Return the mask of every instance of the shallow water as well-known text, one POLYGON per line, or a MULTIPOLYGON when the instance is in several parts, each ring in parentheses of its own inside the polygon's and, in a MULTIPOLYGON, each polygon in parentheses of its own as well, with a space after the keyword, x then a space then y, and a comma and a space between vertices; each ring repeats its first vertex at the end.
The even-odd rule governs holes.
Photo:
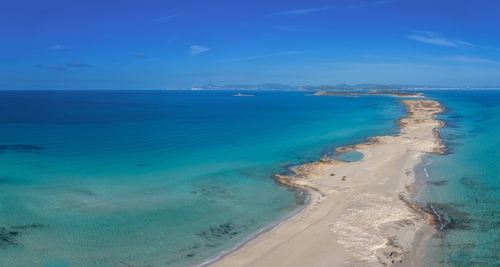
POLYGON ((347 162, 354 162, 362 160, 364 156, 363 154, 357 151, 351 151, 349 152, 341 153, 334 157, 334 159, 347 162))
MULTIPOLYGON (((404 115, 404 107, 389 97, 364 97, 356 98, 307 96, 302 92, 249 92, 256 97, 246 98, 231 97, 236 92, 146 91, 68 91, 20 92, 0 91, 0 194, 0 266, 7 266, 188 266, 202 261, 230 247, 252 233, 292 212, 300 206, 295 192, 277 184, 271 177, 273 173, 284 173, 291 166, 319 159, 336 147, 360 142, 369 136, 397 133, 397 126, 394 121, 404 115)), ((346 159, 357 160, 357 154, 345 154, 346 159)))
POLYGON ((436 211, 443 215, 445 220, 444 228, 431 240, 427 253, 424 266, 500 266, 500 213, 498 212, 500 203, 500 91, 443 91, 441 92, 428 92, 426 95, 440 101, 447 111, 437 117, 445 121, 446 126, 440 130, 442 138, 447 146, 448 155, 435 155, 428 157, 433 162, 426 166, 428 176, 426 192, 421 199, 422 205, 432 204, 436 211))

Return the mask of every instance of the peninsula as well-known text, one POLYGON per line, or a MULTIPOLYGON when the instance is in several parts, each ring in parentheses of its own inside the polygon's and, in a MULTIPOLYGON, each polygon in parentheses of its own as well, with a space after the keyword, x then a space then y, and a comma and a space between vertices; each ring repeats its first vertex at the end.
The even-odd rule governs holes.
POLYGON ((440 223, 436 214, 424 210, 412 203, 417 194, 419 187, 416 182, 415 167, 426 153, 442 153, 443 146, 437 130, 445 124, 435 119, 436 115, 444 111, 439 102, 428 100, 404 100, 399 102, 406 106, 408 115, 397 121, 400 126, 400 133, 393 136, 374 136, 368 142, 337 148, 339 152, 359 151, 365 156, 361 161, 348 163, 325 158, 318 162, 308 163, 295 168, 293 176, 275 175, 276 179, 285 185, 304 190, 309 196, 308 205, 298 213, 269 230, 252 239, 233 252, 219 257, 211 266, 358 266, 419 266, 425 246, 429 238, 436 232, 435 225, 440 223))

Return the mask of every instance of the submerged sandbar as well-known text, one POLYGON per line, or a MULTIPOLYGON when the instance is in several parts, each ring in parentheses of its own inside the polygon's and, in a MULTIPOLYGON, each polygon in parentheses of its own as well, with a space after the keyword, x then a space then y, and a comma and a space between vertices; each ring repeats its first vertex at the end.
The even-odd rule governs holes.
POLYGON ((343 152, 357 150, 365 155, 361 161, 348 163, 325 158, 318 162, 308 163, 294 169, 295 175, 290 176, 276 175, 277 180, 288 186, 305 189, 310 195, 310 201, 302 211, 268 231, 251 240, 239 249, 231 253, 212 266, 393 266, 418 266, 427 240, 435 233, 436 217, 413 204, 412 200, 417 193, 412 185, 415 180, 414 169, 425 153, 442 153, 443 147, 437 129, 444 124, 434 117, 444 110, 438 102, 430 100, 404 100, 400 102, 406 106, 409 115, 397 121, 401 131, 398 135, 373 137, 367 142, 336 149, 343 152))

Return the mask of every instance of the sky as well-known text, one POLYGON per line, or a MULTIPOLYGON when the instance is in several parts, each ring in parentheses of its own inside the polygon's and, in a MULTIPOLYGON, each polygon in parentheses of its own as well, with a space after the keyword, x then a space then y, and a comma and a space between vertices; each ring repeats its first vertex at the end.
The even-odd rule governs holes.
POLYGON ((500 1, 430 0, 343 0, 317 1, 277 0, 273 1, 253 0, 145 0, 139 1, 119 0, 5 0, 0 2, 0 90, 75 89, 161 89, 174 88, 187 89, 208 84, 220 85, 278 83, 296 86, 346 83, 351 85, 368 83, 389 84, 410 84, 440 86, 500 86, 500 1))

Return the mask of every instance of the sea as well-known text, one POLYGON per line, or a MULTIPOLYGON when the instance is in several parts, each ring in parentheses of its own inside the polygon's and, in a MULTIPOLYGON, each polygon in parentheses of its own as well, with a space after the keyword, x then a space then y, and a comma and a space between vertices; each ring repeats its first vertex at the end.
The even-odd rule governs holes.
POLYGON ((440 135, 447 147, 444 155, 432 155, 425 159, 424 172, 426 177, 425 186, 421 195, 420 204, 438 213, 442 221, 438 227, 438 232, 430 241, 422 266, 500 266, 500 90, 448 90, 442 91, 425 92, 426 96, 442 103, 446 111, 437 117, 446 123, 440 130, 440 135))
MULTIPOLYGON (((303 91, 0 91, 0 266, 89 267, 134 266, 192 266, 217 259, 222 253, 230 251, 249 238, 300 209, 307 200, 304 193, 281 185, 272 178, 274 174, 287 174, 297 165, 318 160, 324 156, 349 161, 361 160, 359 153, 338 154, 335 147, 367 141, 370 136, 396 134, 399 128, 395 121, 406 114, 404 106, 396 101, 401 98, 385 96, 340 97, 336 96, 315 96, 303 91), (250 97, 233 97, 238 92, 254 95, 250 97)), ((443 218, 437 234, 430 241, 425 258, 426 266, 500 266, 500 169, 500 91, 426 91, 425 96, 442 102, 447 111, 437 117, 447 124, 440 132, 447 147, 446 155, 429 155, 420 167, 427 177, 418 204, 432 209, 443 218)))

